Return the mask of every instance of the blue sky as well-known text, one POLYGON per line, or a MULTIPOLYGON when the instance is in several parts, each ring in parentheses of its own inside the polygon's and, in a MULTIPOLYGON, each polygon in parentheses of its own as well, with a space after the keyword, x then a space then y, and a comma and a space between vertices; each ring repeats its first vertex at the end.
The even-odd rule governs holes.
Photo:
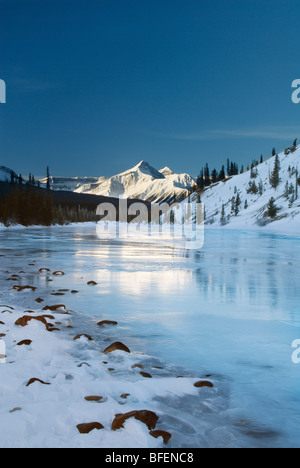
POLYGON ((300 106, 291 103, 292 81, 300 77, 299 57, 300 39, 300 0, 116 0, 0 0, 0 78, 6 81, 8 103, 0 105, 0 164, 12 167, 17 173, 43 175, 48 164, 53 175, 111 175, 133 166, 143 159, 157 168, 169 166, 176 172, 188 172, 196 176, 205 163, 218 169, 229 159, 246 165, 261 155, 270 156, 273 146, 279 151, 300 136, 300 106))

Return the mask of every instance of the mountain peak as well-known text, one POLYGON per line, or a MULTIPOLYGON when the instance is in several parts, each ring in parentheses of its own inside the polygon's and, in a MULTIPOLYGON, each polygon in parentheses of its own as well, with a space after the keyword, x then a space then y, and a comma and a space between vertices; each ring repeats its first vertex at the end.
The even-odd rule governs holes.
POLYGON ((147 161, 143 160, 142 160, 133 168, 131 170, 132 172, 139 171, 143 173, 144 174, 149 175, 156 179, 160 179, 164 178, 164 175, 151 166, 150 165, 147 161))
POLYGON ((167 166, 163 168, 158 171, 165 176, 172 175, 174 174, 172 170, 168 167, 167 166))

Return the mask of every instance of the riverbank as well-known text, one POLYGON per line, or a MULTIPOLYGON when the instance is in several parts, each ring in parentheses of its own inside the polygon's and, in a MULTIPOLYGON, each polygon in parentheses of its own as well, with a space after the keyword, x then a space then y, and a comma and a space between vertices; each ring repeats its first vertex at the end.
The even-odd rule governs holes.
POLYGON ((2 338, 8 342, 6 364, 0 365, 5 380, 0 379, 4 419, 0 410, 1 421, 12 424, 15 420, 17 440, 5 434, 5 426, 0 426, 6 444, 76 446, 151 446, 183 448, 194 447, 299 447, 299 408, 298 375, 299 367, 291 361, 291 343, 299 337, 299 263, 298 238, 291 236, 271 235, 235 230, 207 230, 203 250, 186 255, 185 251, 156 244, 145 245, 98 239, 94 226, 77 225, 69 228, 9 229, 0 231, 0 305, 14 307, 13 314, 0 312, 0 333, 8 333, 2 338), (162 430, 173 435, 165 446, 162 437, 153 440, 147 425, 135 419, 132 411, 153 411, 158 417, 155 430, 162 430), (44 321, 30 320, 25 327, 15 322, 29 314, 54 316, 44 321), (123 342, 132 352, 116 351, 105 355, 104 350, 115 341, 123 342), (115 415, 128 413, 132 416, 124 423, 124 429, 112 430, 115 415), (77 425, 95 422, 95 428, 88 434, 80 434, 77 425), (33 353, 32 327, 39 327, 36 339, 40 342, 40 349, 33 353), (214 387, 194 388, 195 379, 212 381, 214 387), (64 304, 62 311, 51 310, 47 306, 64 304), (21 349, 24 354, 24 362, 13 358, 21 349), (39 360, 44 346, 49 359, 39 360), (58 341, 48 346, 46 341, 56 337, 58 341), (17 343, 26 339, 32 340, 31 345, 17 343), (74 341, 76 335, 88 334, 93 340, 83 336, 74 341), (40 422, 49 413, 49 423, 40 422), (27 285, 37 289, 13 288, 27 285), (118 322, 99 325, 104 320, 118 322), (30 362, 37 362, 37 367, 29 367, 30 362), (129 426, 133 423, 138 425, 132 431, 129 426), (65 274, 53 274, 62 270, 65 274))
MULTIPOLYGON (((156 400, 167 396, 171 399, 189 397, 197 399, 201 396, 209 398, 216 392, 211 379, 197 377, 161 376, 163 370, 154 368, 146 355, 138 354, 133 350, 105 350, 110 344, 105 337, 105 330, 109 327, 118 327, 117 322, 109 321, 94 325, 103 332, 102 342, 94 341, 92 336, 83 333, 74 335, 73 329, 76 316, 62 301, 45 302, 33 309, 28 310, 25 305, 32 302, 32 295, 42 301, 39 290, 33 286, 25 284, 21 278, 27 275, 24 270, 17 274, 5 269, 5 274, 12 279, 9 295, 1 294, 0 315, 1 356, 0 367, 1 376, 0 387, 1 410, 0 447, 59 447, 150 448, 172 446, 172 434, 168 426, 168 419, 158 408, 156 400), (22 302, 25 307, 16 306, 12 298, 14 294, 18 296, 18 304, 22 302), (115 415, 125 415, 120 421, 115 415)), ((62 272, 51 272, 45 267, 36 265, 33 274, 50 277, 58 291, 62 272)), ((91 288, 98 286, 91 284, 91 288)))

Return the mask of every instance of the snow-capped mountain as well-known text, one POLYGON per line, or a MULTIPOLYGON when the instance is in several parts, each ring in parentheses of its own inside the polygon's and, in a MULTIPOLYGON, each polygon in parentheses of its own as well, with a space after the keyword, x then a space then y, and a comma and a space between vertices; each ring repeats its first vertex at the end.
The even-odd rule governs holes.
MULTIPOLYGON (((196 184, 195 180, 189 175, 185 173, 181 174, 174 174, 170 169, 166 167, 158 171, 146 162, 142 161, 134 167, 126 171, 108 178, 104 177, 96 178, 92 177, 88 178, 67 178, 53 177, 51 180, 51 188, 54 190, 70 190, 78 193, 82 193, 120 198, 132 198, 156 202, 184 199, 196 184)), ((42 179, 40 183, 45 183, 47 179, 42 179)))
MULTIPOLYGON (((300 147, 288 149, 290 150, 278 154, 279 168, 278 172, 279 182, 276 188, 271 185, 270 179, 275 167, 276 156, 272 157, 245 173, 228 178, 209 187, 201 194, 200 198, 205 207, 205 223, 213 227, 222 226, 245 228, 253 226, 276 225, 286 225, 300 223, 300 189, 299 185, 300 167, 300 147), (275 208, 275 216, 269 217, 269 204, 272 197, 275 208)), ((199 195, 193 194, 191 198, 193 204, 199 200, 199 195)))

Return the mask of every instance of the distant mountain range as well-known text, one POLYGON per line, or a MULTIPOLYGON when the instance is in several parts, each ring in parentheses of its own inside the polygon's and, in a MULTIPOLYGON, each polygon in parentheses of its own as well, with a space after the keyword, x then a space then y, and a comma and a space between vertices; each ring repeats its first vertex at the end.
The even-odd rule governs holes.
MULTIPOLYGON (((175 174, 167 167, 157 170, 151 166, 145 161, 142 161, 131 169, 108 178, 104 177, 51 177, 51 189, 57 191, 72 191, 78 193, 107 196, 106 197, 138 199, 152 202, 175 201, 180 201, 187 197, 196 184, 195 180, 188 174, 175 174)), ((47 179, 40 179, 41 184, 45 184, 47 179)))
MULTIPOLYGON (((256 164, 249 170, 241 174, 229 177, 206 188, 201 194, 197 192, 193 193, 189 199, 192 204, 200 200, 205 205, 205 224, 248 228, 255 225, 264 226, 270 222, 282 224, 288 228, 298 222, 300 228, 300 147, 294 146, 279 154, 268 159, 260 164, 256 164), (271 183, 277 163, 277 184, 271 183), (270 216, 272 205, 275 212, 270 216)), ((109 199, 117 206, 119 198, 128 198, 132 204, 134 200, 142 200, 148 205, 152 202, 171 202, 184 200, 196 186, 195 180, 189 174, 175 174, 167 167, 157 170, 143 160, 134 167, 126 171, 111 177, 51 177, 51 188, 54 202, 71 205, 78 204, 92 208, 109 199)), ((0 166, 0 182, 11 182, 11 175, 17 179, 17 174, 4 166, 0 166)), ((46 179, 40 179, 41 185, 46 184, 46 179)), ((3 186, 1 191, 8 189, 3 186)))

